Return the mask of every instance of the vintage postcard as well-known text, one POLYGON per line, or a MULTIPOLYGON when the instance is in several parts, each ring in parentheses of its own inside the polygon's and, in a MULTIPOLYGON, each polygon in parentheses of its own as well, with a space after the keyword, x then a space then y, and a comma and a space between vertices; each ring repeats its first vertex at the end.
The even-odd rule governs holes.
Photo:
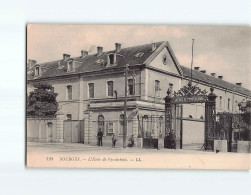
POLYGON ((179 26, 157 25, 79 25, 29 24, 27 30, 26 95, 26 167, 77 168, 117 168, 162 169, 237 169, 246 170, 250 169, 251 134, 251 75, 250 71, 251 57, 251 28, 247 26, 179 26))

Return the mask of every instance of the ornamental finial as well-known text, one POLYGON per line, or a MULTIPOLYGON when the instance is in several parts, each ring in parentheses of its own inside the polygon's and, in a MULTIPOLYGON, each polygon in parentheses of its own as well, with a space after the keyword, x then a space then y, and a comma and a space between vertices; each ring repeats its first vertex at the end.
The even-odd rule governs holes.
POLYGON ((213 93, 214 89, 212 85, 210 88, 211 93, 213 93))

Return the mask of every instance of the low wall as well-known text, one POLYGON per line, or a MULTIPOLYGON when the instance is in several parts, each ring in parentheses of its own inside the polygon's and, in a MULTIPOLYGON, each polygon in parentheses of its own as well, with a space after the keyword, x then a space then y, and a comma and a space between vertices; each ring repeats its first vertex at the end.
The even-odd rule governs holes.
POLYGON ((30 142, 53 142, 55 141, 57 137, 56 132, 56 120, 54 119, 43 119, 31 118, 27 118, 27 141, 30 142))
POLYGON ((237 144, 237 153, 250 153, 251 151, 251 141, 238 141, 237 144))
POLYGON ((227 140, 214 140, 214 151, 218 150, 220 152, 228 152, 227 140))

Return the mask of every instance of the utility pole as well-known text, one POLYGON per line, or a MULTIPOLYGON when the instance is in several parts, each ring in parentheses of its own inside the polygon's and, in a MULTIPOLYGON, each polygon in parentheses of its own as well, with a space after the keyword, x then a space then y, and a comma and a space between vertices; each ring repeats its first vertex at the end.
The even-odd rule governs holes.
POLYGON ((126 64, 125 69, 125 92, 124 107, 124 114, 123 129, 123 148, 126 148, 126 140, 127 124, 127 117, 126 113, 127 109, 127 87, 128 83, 127 85, 128 80, 127 82, 128 78, 128 64, 126 64))
POLYGON ((192 54, 191 67, 191 84, 192 82, 192 76, 193 62, 193 58, 194 50, 193 52, 194 43, 194 39, 192 39, 192 54))

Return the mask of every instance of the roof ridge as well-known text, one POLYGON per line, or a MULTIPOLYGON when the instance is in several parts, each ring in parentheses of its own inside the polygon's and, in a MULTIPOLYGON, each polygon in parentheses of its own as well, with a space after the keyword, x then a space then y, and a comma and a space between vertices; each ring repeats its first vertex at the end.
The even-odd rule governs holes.
MULTIPOLYGON (((121 49, 121 50, 126 49, 128 49, 140 47, 152 44, 153 43, 148 43, 146 44, 138 45, 122 48, 121 49)), ((58 62, 64 60, 62 59, 57 59, 59 60, 55 60, 41 63, 38 65, 46 65, 48 63, 53 63, 58 62)), ((113 50, 103 51, 102 54, 105 53, 109 53, 115 51, 115 49, 113 50)), ((161 44, 159 43, 163 43, 166 41, 159 41, 157 42, 152 42, 154 43, 161 44)), ((86 56, 84 57, 90 56, 94 56, 97 54, 95 53, 93 54, 89 54, 86 56)), ((81 58, 81 56, 77 56, 75 57, 70 57, 73 59, 81 58)))
MULTIPOLYGON (((201 71, 197 71, 193 69, 192 68, 192 72, 194 72, 200 74, 204 76, 207 76, 211 78, 219 81, 224 82, 233 86, 234 87, 240 88, 245 90, 249 92, 250 94, 251 92, 251 90, 250 90, 246 88, 241 86, 238 86, 228 81, 220 79, 216 77, 214 77, 208 74, 200 72, 201 71)), ((191 69, 183 65, 179 65, 183 68, 185 68, 190 70, 191 69)))

